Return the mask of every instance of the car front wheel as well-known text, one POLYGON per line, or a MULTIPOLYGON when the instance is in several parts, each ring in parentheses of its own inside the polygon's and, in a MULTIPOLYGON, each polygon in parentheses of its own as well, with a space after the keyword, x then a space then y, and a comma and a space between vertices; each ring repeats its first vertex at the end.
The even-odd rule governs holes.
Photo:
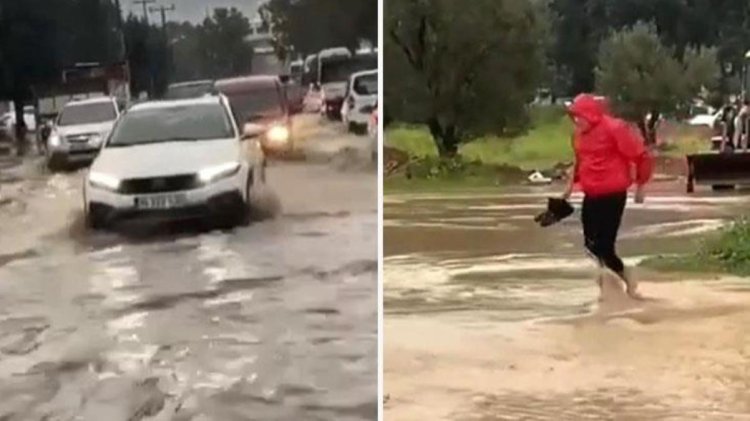
POLYGON ((87 228, 94 230, 102 230, 106 228, 106 216, 100 209, 87 205, 87 210, 85 213, 85 223, 87 228))

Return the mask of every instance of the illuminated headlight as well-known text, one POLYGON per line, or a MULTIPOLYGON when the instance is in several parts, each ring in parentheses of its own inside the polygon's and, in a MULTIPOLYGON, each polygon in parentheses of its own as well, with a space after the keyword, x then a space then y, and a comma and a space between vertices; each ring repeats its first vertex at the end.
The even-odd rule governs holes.
POLYGON ((48 141, 49 145, 53 147, 57 147, 61 146, 62 142, 62 141, 61 137, 57 134, 53 134, 49 137, 48 141))
POLYGON ((95 172, 90 172, 88 178, 89 178, 89 182, 92 186, 113 191, 117 191, 120 185, 120 180, 113 176, 107 174, 95 172))
POLYGON ((289 138, 289 131, 286 127, 282 126, 273 126, 268 130, 267 134, 267 138, 271 143, 276 144, 281 144, 287 142, 289 138))
POLYGON ((94 134, 89 137, 89 143, 93 145, 98 145, 101 143, 102 139, 102 135, 100 134, 94 134))
POLYGON ((225 178, 235 175, 240 169, 240 163, 233 162, 210 167, 199 171, 198 176, 199 180, 204 183, 209 183, 225 178))

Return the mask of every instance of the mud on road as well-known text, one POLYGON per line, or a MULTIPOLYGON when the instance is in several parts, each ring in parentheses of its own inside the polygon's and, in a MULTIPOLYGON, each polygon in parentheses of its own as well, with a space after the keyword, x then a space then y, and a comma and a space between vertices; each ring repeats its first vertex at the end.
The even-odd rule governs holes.
MULTIPOLYGON (((598 302, 594 265, 582 253, 578 215, 553 228, 543 229, 534 226, 533 215, 545 206, 546 189, 521 189, 502 193, 489 192, 451 196, 429 195, 399 195, 386 197, 384 226, 385 370, 386 418, 396 420, 738 420, 750 419, 747 360, 750 355, 750 286, 745 279, 722 277, 703 279, 635 270, 648 301, 636 302, 626 298, 614 279, 607 279, 604 301, 598 302)), ((621 252, 631 266, 652 253, 676 253, 691 250, 701 234, 715 230, 747 208, 750 198, 745 194, 683 196, 680 186, 660 186, 644 205, 629 204, 622 231, 621 252)))
POLYGON ((14 198, 0 209, 0 420, 36 420, 353 420, 374 419, 377 409, 377 176, 371 171, 341 173, 328 165, 305 163, 277 163, 269 167, 269 203, 279 202, 275 217, 227 232, 184 226, 150 226, 139 231, 130 228, 112 233, 89 233, 81 227, 81 172, 53 175, 42 171, 38 162, 27 162, 13 170, 19 180, 1 185, 0 195, 14 198))

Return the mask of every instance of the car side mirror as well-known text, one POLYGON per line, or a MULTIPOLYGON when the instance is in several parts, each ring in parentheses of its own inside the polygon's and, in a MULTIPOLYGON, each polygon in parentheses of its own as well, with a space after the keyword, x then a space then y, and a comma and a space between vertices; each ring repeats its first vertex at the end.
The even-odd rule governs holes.
POLYGON ((250 122, 244 123, 241 139, 246 140, 260 137, 265 131, 265 127, 261 125, 250 122))

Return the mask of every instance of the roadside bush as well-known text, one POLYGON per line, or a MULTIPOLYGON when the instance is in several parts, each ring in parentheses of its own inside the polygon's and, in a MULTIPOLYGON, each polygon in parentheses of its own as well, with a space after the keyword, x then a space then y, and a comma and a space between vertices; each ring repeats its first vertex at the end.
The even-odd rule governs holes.
POLYGON ((671 271, 687 273, 695 272, 700 273, 712 273, 725 272, 742 276, 750 276, 750 218, 746 217, 736 221, 716 235, 702 242, 695 253, 676 256, 658 256, 645 260, 641 265, 658 270, 671 271))
POLYGON ((702 259, 711 259, 720 263, 722 267, 730 272, 745 275, 750 273, 750 218, 745 217, 736 221, 716 238, 707 242, 701 251, 702 259))

